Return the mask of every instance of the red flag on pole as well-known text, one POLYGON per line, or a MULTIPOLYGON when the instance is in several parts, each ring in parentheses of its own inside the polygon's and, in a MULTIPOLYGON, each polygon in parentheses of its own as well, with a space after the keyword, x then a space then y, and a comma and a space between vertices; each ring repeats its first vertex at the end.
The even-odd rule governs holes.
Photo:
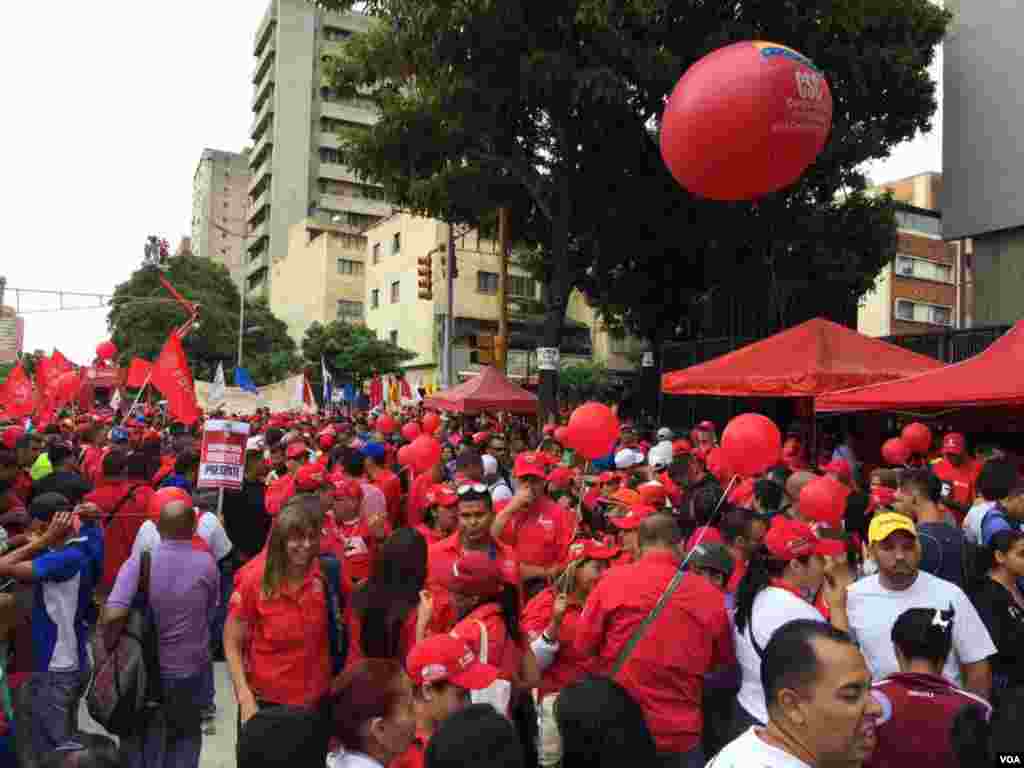
POLYGON ((382 403, 384 397, 383 386, 383 382, 379 374, 372 378, 370 388, 370 401, 371 407, 375 407, 382 403))
POLYGON ((6 380, 0 384, 0 404, 9 417, 20 418, 31 415, 34 409, 36 396, 35 389, 31 380, 25 371, 20 362, 9 374, 6 380))
POLYGON ((59 380, 63 374, 73 370, 72 364, 57 349, 50 357, 39 360, 36 369, 36 382, 38 399, 36 413, 37 426, 42 429, 52 420, 58 408, 62 405, 59 401, 59 380))
POLYGON ((151 375, 152 368, 152 364, 144 359, 137 357, 133 357, 130 364, 126 381, 126 386, 135 389, 143 387, 151 375))
POLYGON ((198 421, 200 413, 195 394, 193 380, 180 337, 172 332, 151 370, 151 382, 166 398, 170 414, 177 420, 188 426, 198 421))

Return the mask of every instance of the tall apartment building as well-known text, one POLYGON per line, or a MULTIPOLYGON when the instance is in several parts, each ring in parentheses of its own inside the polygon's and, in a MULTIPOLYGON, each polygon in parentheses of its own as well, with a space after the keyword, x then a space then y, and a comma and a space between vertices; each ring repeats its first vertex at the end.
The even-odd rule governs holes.
POLYGON ((240 286, 243 279, 246 262, 244 234, 246 225, 250 176, 248 154, 204 148, 196 168, 193 181, 193 204, 191 236, 193 254, 221 263, 227 268, 236 284, 240 286))
POLYGON ((970 312, 970 277, 961 243, 945 243, 942 239, 942 215, 938 209, 942 193, 942 175, 934 173, 926 173, 878 186, 874 192, 889 192, 896 200, 897 231, 897 254, 891 263, 885 266, 877 278, 874 289, 862 298, 858 311, 858 331, 871 336, 882 336, 926 333, 942 329, 963 327, 970 312))
POLYGON ((337 132, 344 125, 371 125, 376 119, 375 107, 366 99, 342 99, 325 81, 323 59, 336 52, 352 34, 368 31, 372 19, 359 13, 325 13, 306 0, 272 0, 255 34, 251 139, 252 138, 248 252, 245 270, 247 295, 267 297, 272 304, 280 304, 273 298, 273 265, 289 256, 289 228, 307 219, 364 230, 392 212, 379 187, 367 184, 339 162, 337 132))

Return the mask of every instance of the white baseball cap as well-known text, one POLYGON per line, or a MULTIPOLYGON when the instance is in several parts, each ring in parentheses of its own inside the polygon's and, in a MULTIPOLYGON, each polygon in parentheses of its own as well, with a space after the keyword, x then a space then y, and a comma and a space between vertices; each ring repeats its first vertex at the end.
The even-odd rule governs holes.
POLYGON ((616 468, 621 470, 630 468, 643 463, 644 457, 642 453, 631 449, 626 448, 619 451, 615 454, 615 464, 616 468))
POLYGON ((648 457, 648 463, 652 468, 657 470, 666 468, 671 465, 673 458, 672 447, 670 443, 654 445, 649 452, 648 457))
POLYGON ((497 460, 492 456, 488 454, 484 454, 481 456, 483 468, 483 475, 487 477, 496 475, 498 471, 498 467, 497 460))
POLYGON ((656 436, 659 441, 664 440, 673 440, 673 434, 672 430, 666 427, 662 427, 657 431, 656 436))

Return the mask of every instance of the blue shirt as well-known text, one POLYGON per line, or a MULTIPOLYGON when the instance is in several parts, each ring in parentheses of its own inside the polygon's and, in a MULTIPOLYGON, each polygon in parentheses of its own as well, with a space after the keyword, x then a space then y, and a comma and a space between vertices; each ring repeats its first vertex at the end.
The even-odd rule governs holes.
POLYGON ((97 536, 98 526, 84 525, 80 536, 69 540, 60 548, 40 555, 32 563, 35 582, 31 628, 33 640, 34 670, 38 672, 55 671, 83 671, 87 669, 86 643, 90 622, 94 616, 92 597, 102 569, 102 541, 97 536))

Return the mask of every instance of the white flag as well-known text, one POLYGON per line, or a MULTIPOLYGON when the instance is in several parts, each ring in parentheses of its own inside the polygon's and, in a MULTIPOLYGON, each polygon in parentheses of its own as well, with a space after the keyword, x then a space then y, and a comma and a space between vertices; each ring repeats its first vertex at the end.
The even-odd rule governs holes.
POLYGON ((119 388, 114 394, 110 401, 110 407, 115 413, 119 411, 121 403, 121 393, 119 388))
POLYGON ((215 407, 224 403, 226 399, 226 391, 225 376, 222 363, 219 363, 214 379, 209 390, 208 400, 210 405, 215 407))

